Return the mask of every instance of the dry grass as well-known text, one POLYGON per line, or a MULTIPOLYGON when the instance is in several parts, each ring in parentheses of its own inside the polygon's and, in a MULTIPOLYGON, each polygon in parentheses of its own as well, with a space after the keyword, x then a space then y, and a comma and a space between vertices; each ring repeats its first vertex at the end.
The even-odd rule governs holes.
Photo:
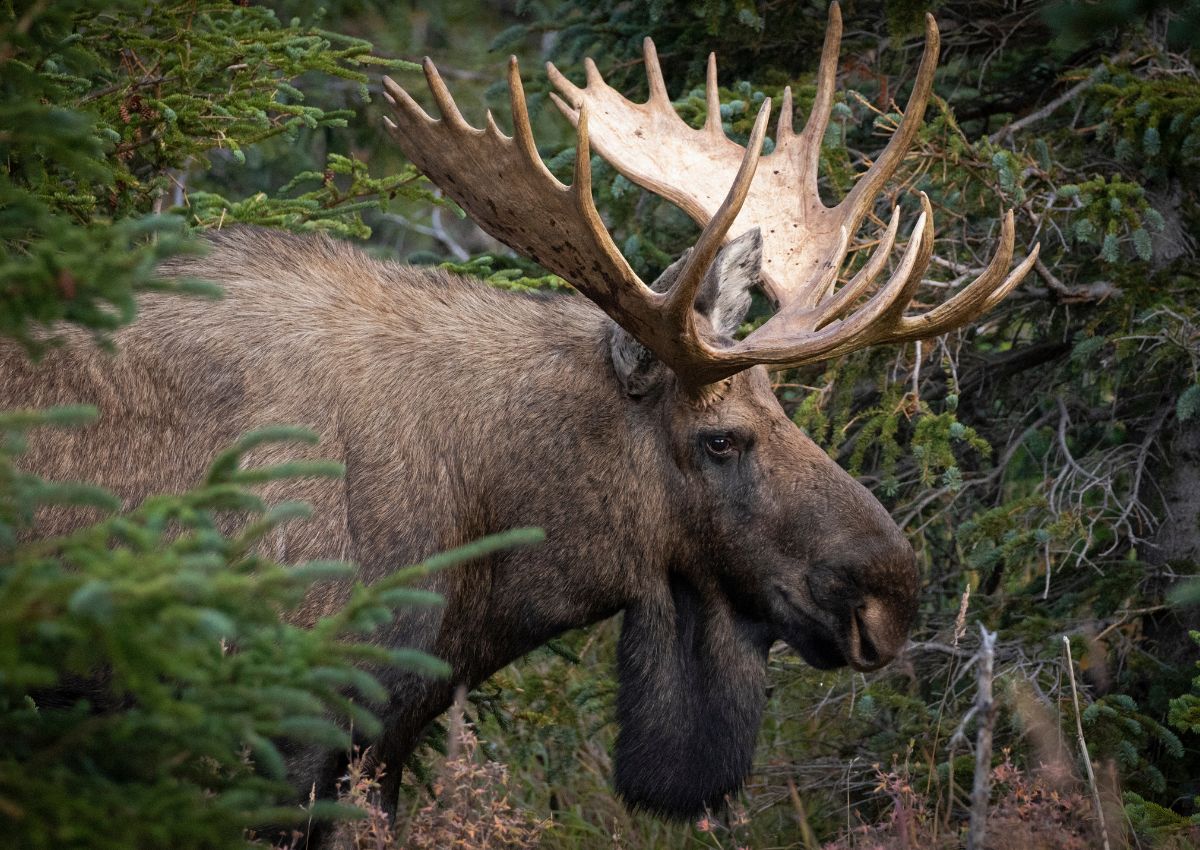
POLYGON ((546 823, 538 821, 531 813, 515 808, 509 800, 509 772, 506 765, 480 757, 478 739, 467 725, 457 724, 457 753, 452 753, 441 765, 432 787, 432 793, 416 811, 407 826, 407 840, 403 843, 407 850, 523 850, 537 847, 546 823))
POLYGON ((454 733, 455 747, 437 768, 436 777, 404 822, 393 825, 380 800, 380 783, 385 767, 372 761, 370 750, 355 751, 347 772, 339 784, 339 802, 357 807, 365 813, 361 819, 339 823, 333 844, 336 850, 491 850, 526 850, 536 847, 547 824, 513 806, 509 800, 510 775, 507 766, 481 757, 478 739, 471 728, 458 721, 454 733))
POLYGON ((339 781, 338 801, 364 811, 362 819, 340 822, 337 828, 333 845, 337 850, 389 850, 397 846, 394 826, 382 804, 380 783, 385 767, 373 762, 370 749, 360 750, 356 747, 348 766, 347 774, 339 781))
MULTIPOLYGON (((1101 839, 1091 802, 1084 787, 1064 787, 1059 776, 1051 772, 1032 775, 1022 771, 1007 759, 992 770, 991 781, 997 792, 988 811, 985 847, 989 850, 1089 850, 1100 845, 1101 839)), ((965 823, 948 824, 931 809, 926 798, 914 788, 904 770, 896 769, 886 773, 879 768, 877 791, 891 799, 892 805, 889 815, 878 823, 861 825, 824 846, 822 850, 957 850, 964 845, 965 823)))

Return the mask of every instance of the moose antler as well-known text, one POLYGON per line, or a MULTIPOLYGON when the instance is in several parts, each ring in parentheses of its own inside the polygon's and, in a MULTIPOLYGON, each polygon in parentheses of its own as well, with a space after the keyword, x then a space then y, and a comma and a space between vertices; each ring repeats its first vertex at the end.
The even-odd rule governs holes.
POLYGON ((574 181, 569 188, 553 177, 536 152, 516 59, 510 58, 508 76, 515 136, 502 134, 488 112, 486 129, 472 128, 462 117, 432 61, 424 60, 425 75, 442 117, 433 120, 391 79, 384 77, 385 94, 399 121, 385 123, 408 157, 493 236, 568 280, 671 368, 688 387, 701 387, 757 364, 792 367, 878 343, 922 339, 959 327, 998 303, 1032 268, 1038 248, 1009 274, 1015 232, 1011 210, 1003 218, 1000 244, 985 273, 950 300, 920 316, 902 315, 933 255, 932 209, 925 195, 907 247, 890 278, 858 309, 846 315, 885 267, 899 229, 898 207, 874 254, 849 283, 833 291, 851 237, 912 143, 930 93, 938 49, 937 25, 927 16, 925 52, 904 119, 883 153, 837 207, 825 207, 816 191, 820 143, 829 118, 841 30, 840 10, 833 2, 819 70, 817 97, 807 127, 793 134, 791 91, 785 90, 776 146, 755 178, 771 104, 764 100, 745 149, 725 137, 720 124, 715 57, 708 58, 708 122, 701 131, 688 127, 672 110, 652 41, 644 40, 651 95, 647 104, 633 104, 607 85, 588 59, 586 88, 577 88, 548 63, 550 78, 570 103, 552 97, 578 130, 574 181), (679 277, 667 292, 653 292, 629 267, 602 223, 591 198, 591 143, 628 178, 678 204, 704 228, 679 277), (780 306, 777 314, 742 342, 722 340, 698 320, 693 301, 708 267, 736 223, 738 232, 757 226, 763 234, 763 284, 780 306))
MULTIPOLYGON (((898 208, 874 253, 858 274, 837 292, 832 291, 851 236, 874 204, 875 196, 896 171, 917 134, 930 94, 939 51, 939 31, 932 16, 927 15, 925 49, 904 117, 883 152, 838 205, 827 208, 820 199, 817 187, 820 147, 831 112, 842 26, 838 3, 830 5, 827 30, 817 76, 817 95, 808 121, 801 133, 793 132, 791 88, 785 89, 774 152, 763 157, 758 175, 736 221, 735 233, 758 225, 763 235, 763 286, 780 307, 776 315, 744 341, 720 348, 713 356, 729 370, 751 364, 796 365, 878 343, 927 338, 961 326, 997 304, 1024 278, 1036 259, 1038 247, 1009 274, 1015 236, 1011 210, 1003 218, 999 247, 983 274, 950 300, 920 316, 902 315, 932 257, 932 209, 922 193, 922 211, 912 231, 909 246, 890 278, 858 312, 840 318, 868 289, 886 263, 899 228, 898 208)), ((703 129, 693 129, 680 119, 671 105, 652 39, 643 40, 650 96, 646 104, 633 104, 605 83, 592 60, 586 60, 587 86, 579 89, 548 62, 548 74, 565 99, 552 95, 560 110, 577 126, 582 109, 588 110, 590 135, 595 148, 627 178, 675 203, 702 225, 710 219, 721 189, 744 150, 725 136, 720 121, 715 55, 710 54, 707 71, 707 119, 703 129)))
POLYGON ((407 156, 493 236, 565 278, 684 378, 692 376, 691 364, 701 358, 702 333, 692 306, 698 289, 750 189, 769 118, 770 102, 764 102, 752 133, 722 201, 716 206, 678 278, 667 292, 657 293, 643 283, 620 253, 596 211, 592 197, 587 107, 582 107, 577 114, 578 139, 573 183, 569 188, 558 181, 540 160, 534 142, 516 58, 512 57, 507 70, 515 136, 504 135, 488 111, 486 129, 475 129, 464 120, 432 62, 426 57, 423 70, 443 118, 432 119, 391 79, 384 77, 385 95, 400 120, 397 124, 385 118, 386 125, 407 156))

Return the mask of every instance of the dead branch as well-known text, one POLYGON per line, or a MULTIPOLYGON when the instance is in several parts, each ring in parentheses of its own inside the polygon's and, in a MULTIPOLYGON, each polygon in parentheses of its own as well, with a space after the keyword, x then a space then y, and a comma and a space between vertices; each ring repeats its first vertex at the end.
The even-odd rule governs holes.
POLYGON ((1034 264, 1034 268, 1037 273, 1047 285, 1049 289, 1059 296, 1059 300, 1063 303, 1076 303, 1099 302, 1111 297, 1116 298, 1122 296, 1122 290, 1108 281, 1098 281, 1082 286, 1069 286, 1056 277, 1039 258, 1034 264))
POLYGON ((978 692, 975 708, 979 721, 977 736, 975 769, 971 799, 971 807, 967 846, 968 850, 983 850, 984 845, 991 788, 991 760, 996 708, 992 692, 994 656, 996 633, 988 631, 980 624, 981 646, 979 652, 980 662, 978 670, 978 692))
POLYGON ((993 144, 998 144, 1002 141, 1011 137, 1017 132, 1032 124, 1047 118, 1065 104, 1077 98, 1093 86, 1093 77, 1090 73, 1088 77, 1047 104, 1043 107, 1024 117, 1007 125, 989 137, 989 141, 993 144))
POLYGON ((1063 636, 1064 651, 1074 705, 1078 744, 1083 758, 1089 785, 1093 798, 1103 843, 1104 850, 1110 850, 1110 846, 1103 808, 1090 756, 1082 728, 1081 714, 1072 658, 1069 637, 1063 636))

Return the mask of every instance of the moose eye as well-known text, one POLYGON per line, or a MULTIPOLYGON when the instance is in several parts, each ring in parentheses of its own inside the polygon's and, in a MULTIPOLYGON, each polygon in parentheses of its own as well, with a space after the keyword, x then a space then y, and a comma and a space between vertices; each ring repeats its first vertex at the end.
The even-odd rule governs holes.
POLYGON ((705 449, 712 457, 723 458, 729 456, 734 451, 735 445, 734 441, 730 435, 726 434, 715 434, 706 436, 703 439, 705 449))

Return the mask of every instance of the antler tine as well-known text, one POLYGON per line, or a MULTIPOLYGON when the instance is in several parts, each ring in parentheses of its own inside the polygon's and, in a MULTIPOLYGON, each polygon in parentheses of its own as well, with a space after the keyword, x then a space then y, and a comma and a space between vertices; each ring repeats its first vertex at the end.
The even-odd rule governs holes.
POLYGON ((707 113, 704 128, 709 133, 723 135, 724 133, 720 111, 720 100, 718 86, 716 52, 710 52, 707 65, 706 82, 706 99, 707 113))
MULTIPOLYGON (((555 65, 551 62, 547 61, 545 67, 548 77, 555 88, 562 92, 570 98, 572 104, 578 101, 583 90, 578 87, 559 71, 555 65)), ((550 97, 555 98, 557 104, 562 102, 552 92, 550 97)))
POLYGON ((579 109, 573 106, 554 92, 550 92, 549 96, 562 115, 568 119, 573 126, 577 129, 578 125, 579 109))
POLYGON ((779 148, 787 145, 794 136, 793 125, 793 102, 792 91, 790 86, 785 86, 781 102, 781 110, 778 122, 776 136, 776 147, 779 148))
MULTIPOLYGON (((932 206, 926 194, 921 191, 920 196, 922 211, 918 223, 924 218, 924 228, 916 227, 910 237, 909 249, 912 250, 912 243, 916 242, 916 257, 914 263, 906 273, 907 279, 901 295, 890 312, 886 314, 880 323, 880 334, 889 327, 902 321, 902 314, 913 298, 930 263, 933 253, 935 230, 932 206)), ((899 268, 895 274, 900 274, 899 268)))
POLYGON ((801 160, 806 185, 803 190, 815 192, 821 145, 831 112, 842 31, 842 22, 839 2, 830 3, 826 32, 817 73, 816 96, 804 128, 798 136, 794 136, 800 147, 795 155, 801 160))
MULTIPOLYGON (((397 114, 403 113, 405 117, 411 121, 431 124, 435 123, 435 119, 428 115, 411 97, 408 93, 388 77, 384 76, 382 81, 384 90, 384 98, 397 114)), ((389 118, 384 115, 383 120, 385 126, 392 135, 397 134, 399 127, 389 118)))
POLYGON ((443 121, 459 130, 475 129, 465 121, 439 72, 430 57, 423 57, 422 66, 428 85, 440 112, 443 121))
POLYGON ((877 326, 879 320, 904 309, 911 297, 925 265, 928 261, 928 248, 932 243, 932 221, 923 210, 915 224, 901 261, 889 279, 861 310, 857 311, 848 318, 841 320, 840 328, 843 336, 852 336, 867 328, 877 326), (878 300, 878 306, 872 306, 878 300))
POLYGON ((1040 243, 1035 243, 1026 258, 1014 269, 1010 272, 1008 276, 986 301, 980 313, 985 314, 993 309, 1010 294, 1036 264, 1040 253, 1040 243))
POLYGON ((851 216, 862 216, 870 206, 876 194, 893 175, 909 150, 920 128, 932 89, 933 81, 940 52, 940 34, 935 20, 931 14, 927 14, 925 22, 925 44, 919 69, 900 124, 881 154, 850 191, 839 206, 846 209, 851 216))
POLYGON ((893 210, 889 224, 875 249, 865 265, 856 273, 854 277, 831 297, 817 307, 812 320, 812 329, 819 329, 829 322, 837 318, 865 292, 887 263, 899 229, 900 210, 897 205, 893 210))
POLYGON ((903 311, 911 299, 923 271, 923 267, 927 266, 932 247, 932 221, 923 210, 918 218, 907 246, 897 269, 876 295, 871 298, 863 308, 840 322, 835 335, 839 343, 829 353, 853 350, 875 342, 880 337, 880 328, 903 311))
POLYGON ((587 85, 599 84, 601 85, 605 84, 603 78, 598 69, 594 61, 589 57, 585 57, 584 61, 585 71, 585 77, 587 85))
POLYGON ((576 207, 588 223, 591 228, 607 232, 593 201, 590 144, 588 133, 588 115, 586 105, 580 109, 577 131, 576 153, 571 191, 575 197, 576 207))
MULTIPOLYGON (((510 93, 510 104, 514 133, 513 137, 528 164, 540 172, 543 178, 556 184, 562 186, 545 165, 537 151, 533 135, 517 58, 511 55, 508 64, 508 82, 510 93)), ((586 146, 586 133, 582 130, 579 135, 579 144, 586 146)))
POLYGON ((665 313, 676 321, 683 319, 694 333, 694 313, 692 306, 701 282, 741 209, 750 188, 760 156, 771 111, 771 99, 765 98, 760 108, 738 172, 723 202, 702 232, 677 280, 665 297, 665 313))
POLYGON ((652 39, 647 36, 643 41, 644 64, 649 90, 649 102, 659 107, 666 105, 669 109, 670 101, 657 53, 656 47, 652 39))

